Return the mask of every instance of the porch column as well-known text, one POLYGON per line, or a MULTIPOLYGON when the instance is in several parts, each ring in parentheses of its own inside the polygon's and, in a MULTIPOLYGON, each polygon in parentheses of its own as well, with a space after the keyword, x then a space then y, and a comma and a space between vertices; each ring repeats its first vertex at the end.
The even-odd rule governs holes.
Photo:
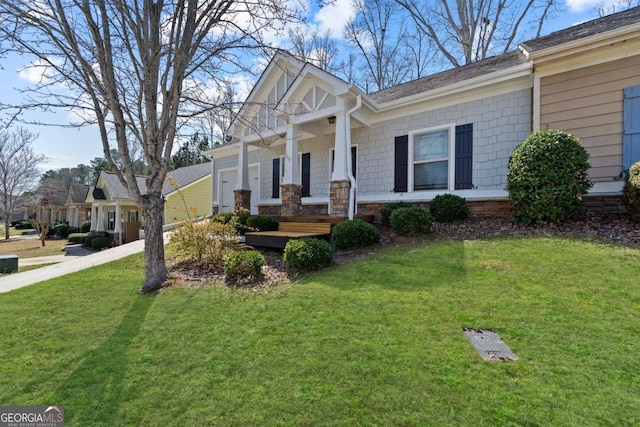
POLYGON ((281 201, 282 199, 281 212, 281 216, 293 216, 300 215, 302 211, 301 202, 301 194, 302 186, 300 182, 300 178, 298 156, 298 151, 297 128, 292 125, 288 125, 286 139, 286 155, 284 161, 284 175, 281 187, 281 201))
POLYGON ((122 214, 122 209, 119 203, 116 203, 115 219, 114 230, 114 244, 118 246, 122 244, 122 222, 121 218, 122 214))
POLYGON ((100 204, 97 207, 97 218, 96 229, 96 233, 103 235, 105 234, 104 219, 104 206, 100 204))
POLYGON ((97 228, 97 207, 93 205, 92 205, 90 209, 91 209, 91 214, 90 218, 91 222, 90 231, 91 234, 95 233, 97 228))
POLYGON ((234 212, 238 214, 248 214, 251 209, 251 194, 249 178, 248 163, 248 146, 243 142, 241 142, 238 157, 238 173, 236 187, 234 190, 234 212))
POLYGON ((80 208, 78 207, 74 207, 73 210, 73 221, 72 219, 73 225, 74 227, 79 228, 81 224, 80 223, 80 208))
POLYGON ((334 146, 334 167, 330 182, 330 216, 337 217, 347 217, 349 209, 349 192, 351 185, 348 172, 348 161, 347 150, 351 150, 348 144, 349 139, 347 133, 351 131, 347 126, 346 113, 336 114, 336 128, 334 146))

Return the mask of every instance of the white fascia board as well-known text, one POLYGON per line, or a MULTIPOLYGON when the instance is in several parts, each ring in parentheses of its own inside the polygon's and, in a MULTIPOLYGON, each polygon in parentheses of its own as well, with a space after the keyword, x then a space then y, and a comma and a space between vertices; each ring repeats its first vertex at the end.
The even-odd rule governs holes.
MULTIPOLYGON (((237 154, 243 143, 247 144, 251 141, 242 141, 230 144, 226 144, 218 147, 214 147, 213 149, 203 152, 206 157, 212 159, 226 157, 237 154)), ((260 148, 248 144, 248 151, 254 151, 260 148)), ((260 139, 259 137, 255 139, 260 139)))
POLYGON ((530 59, 534 60, 536 64, 587 51, 602 47, 606 47, 619 42, 624 42, 640 36, 640 23, 636 23, 609 31, 591 36, 574 40, 537 51, 531 52, 526 51, 526 46, 520 46, 530 59))
POLYGON ((502 70, 458 82, 452 84, 398 99, 381 104, 374 103, 374 110, 377 112, 382 112, 400 107, 410 106, 414 104, 437 100, 458 94, 476 90, 482 88, 494 86, 494 85, 531 76, 534 65, 530 62, 502 70))
POLYGON ((533 88, 533 74, 528 72, 521 75, 519 79, 499 82, 492 85, 482 86, 457 92, 452 94, 445 94, 439 97, 432 97, 424 99, 405 105, 399 105, 392 109, 387 109, 383 112, 371 115, 371 123, 379 122, 396 119, 411 114, 421 113, 435 110, 490 97, 514 92, 520 90, 533 88))
POLYGON ((560 73, 574 70, 578 68, 583 68, 630 57, 640 55, 640 36, 634 40, 627 40, 623 43, 608 44, 597 48, 580 50, 575 52, 557 56, 552 59, 535 60, 535 72, 536 76, 543 77, 560 73))

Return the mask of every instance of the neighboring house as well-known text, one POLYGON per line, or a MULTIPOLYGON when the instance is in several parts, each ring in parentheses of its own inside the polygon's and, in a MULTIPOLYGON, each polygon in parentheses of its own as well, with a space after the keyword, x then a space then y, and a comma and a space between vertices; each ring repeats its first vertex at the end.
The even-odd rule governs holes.
POLYGON ((276 54, 256 84, 230 128, 231 142, 206 152, 212 160, 214 211, 247 209, 254 213, 274 215, 323 214, 351 218, 355 212, 378 215, 382 205, 396 200, 426 204, 438 194, 452 193, 466 198, 474 212, 503 213, 509 211, 506 186, 509 157, 516 146, 523 142, 533 129, 550 127, 564 129, 579 137, 592 158, 591 178, 595 183, 590 196, 619 195, 622 187, 619 174, 640 157, 639 115, 640 58, 640 7, 592 21, 521 44, 517 50, 370 94, 318 68, 282 52, 276 54))
POLYGON ((92 187, 84 184, 71 184, 67 193, 66 202, 66 220, 70 226, 80 228, 83 222, 88 221, 90 217, 91 208, 91 204, 86 201, 88 194, 92 187))
POLYGON ((164 224, 170 224, 200 217, 206 216, 211 214, 212 199, 211 194, 211 163, 208 162, 200 164, 184 167, 168 172, 162 191, 165 198, 164 219, 164 224))
MULTIPOLYGON (((88 194, 86 200, 91 206, 91 233, 102 233, 112 236, 114 244, 118 245, 132 241, 137 240, 142 219, 139 209, 136 204, 130 197, 128 191, 114 173, 102 171, 94 188, 88 194)), ((145 177, 136 177, 139 188, 144 192, 146 188, 145 177)))

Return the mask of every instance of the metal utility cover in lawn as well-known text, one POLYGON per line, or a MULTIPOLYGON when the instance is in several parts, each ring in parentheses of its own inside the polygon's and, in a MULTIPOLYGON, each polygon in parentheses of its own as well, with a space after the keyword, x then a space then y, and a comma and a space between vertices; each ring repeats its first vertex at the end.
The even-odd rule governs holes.
POLYGON ((465 334, 471 342, 483 359, 489 361, 509 361, 518 359, 516 355, 510 350, 497 334, 489 330, 485 330, 472 328, 464 328, 463 330, 465 334))

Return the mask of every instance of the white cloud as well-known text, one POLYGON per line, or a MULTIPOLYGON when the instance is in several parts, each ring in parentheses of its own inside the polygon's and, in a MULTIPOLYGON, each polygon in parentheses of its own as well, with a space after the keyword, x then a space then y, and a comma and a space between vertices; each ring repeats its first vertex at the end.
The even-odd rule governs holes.
POLYGON ((594 7, 599 4, 602 3, 607 7, 617 4, 620 0, 566 0, 566 4, 571 12, 583 12, 594 7))
POLYGON ((22 79, 27 81, 30 83, 40 84, 38 83, 47 84, 52 82, 51 73, 55 71, 50 67, 46 61, 42 59, 38 59, 37 61, 31 63, 23 68, 18 70, 18 76, 22 79))
POLYGON ((325 33, 329 29, 332 33, 333 37, 341 39, 343 36, 343 30, 346 24, 354 18, 356 12, 355 11, 352 0, 337 0, 323 7, 315 14, 314 21, 316 22, 321 33, 325 33))

